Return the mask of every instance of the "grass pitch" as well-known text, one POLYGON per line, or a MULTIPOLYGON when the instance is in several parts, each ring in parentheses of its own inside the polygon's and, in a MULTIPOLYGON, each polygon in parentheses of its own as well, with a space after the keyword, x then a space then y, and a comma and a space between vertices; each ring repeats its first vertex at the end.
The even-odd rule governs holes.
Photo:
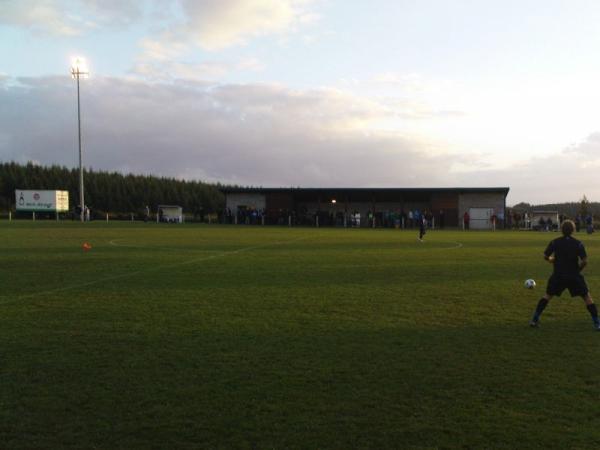
MULTIPOLYGON (((105 223, 0 222, 0 448, 594 448, 600 446, 600 333, 594 332, 582 299, 554 299, 542 317, 541 330, 526 326, 552 268, 540 256, 553 233, 431 231, 420 244, 416 232, 390 230, 322 229, 105 223), (525 278, 537 279, 539 286, 534 292, 523 289, 525 278), (82 242, 90 242, 92 251, 82 252, 82 242)), ((600 238, 581 234, 591 260, 586 275, 592 294, 600 295, 600 238)))

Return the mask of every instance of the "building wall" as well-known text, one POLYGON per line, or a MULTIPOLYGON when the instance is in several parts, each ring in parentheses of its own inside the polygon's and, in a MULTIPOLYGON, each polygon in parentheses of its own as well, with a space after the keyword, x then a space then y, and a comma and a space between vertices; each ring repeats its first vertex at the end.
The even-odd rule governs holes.
MULTIPOLYGON (((320 203, 316 201, 317 194, 313 197, 305 195, 302 200, 290 192, 273 192, 263 193, 244 192, 240 193, 226 193, 226 207, 235 213, 240 205, 255 209, 264 210, 269 214, 274 214, 278 211, 306 211, 308 215, 314 215, 318 209, 322 212, 345 212, 349 214, 355 211, 360 212, 362 220, 366 219, 368 213, 374 206, 375 212, 390 211, 399 212, 402 208, 406 214, 409 210, 432 211, 438 224, 440 209, 445 211, 445 226, 461 226, 464 212, 472 208, 493 208, 496 215, 500 220, 499 225, 501 226, 505 211, 505 194, 500 192, 464 193, 434 193, 429 199, 424 193, 421 199, 411 198, 405 199, 400 193, 397 200, 391 195, 378 201, 350 201, 346 203, 344 195, 326 195, 322 197, 320 203), (331 204, 328 197, 337 198, 337 204, 331 204)), ((366 200, 370 196, 361 194, 366 200)))
POLYGON ((323 211, 329 211, 332 205, 330 203, 326 203, 308 202, 297 202, 297 209, 300 211, 304 209, 306 210, 308 214, 315 214, 318 210, 323 211))
POLYGON ((245 206, 248 208, 260 210, 264 210, 266 206, 266 199, 265 194, 255 193, 228 193, 226 196, 226 208, 230 209, 234 214, 236 213, 238 206, 245 206))
POLYGON ((464 193, 459 195, 458 204, 459 204, 458 213, 459 224, 462 226, 462 219, 465 212, 472 208, 494 208, 494 214, 500 219, 504 219, 505 207, 505 195, 502 193, 464 193))
POLYGON ((315 202, 299 202, 297 205, 299 211, 306 207, 308 214, 314 215, 318 210, 325 214, 333 213, 334 215, 340 213, 347 213, 348 215, 356 212, 360 213, 362 221, 361 225, 366 227, 366 219, 368 211, 372 208, 372 203, 368 202, 349 202, 347 203, 343 200, 338 200, 335 204, 328 202, 322 202, 318 204, 315 202))
POLYGON ((388 211, 393 212, 400 212, 404 208, 408 208, 410 206, 400 201, 394 202, 387 201, 385 202, 376 202, 374 206, 375 206, 375 211, 378 212, 388 211))
POLYGON ((403 210, 407 215, 409 210, 418 210, 422 212, 430 209, 429 203, 419 202, 410 202, 406 203, 402 202, 354 202, 350 201, 346 203, 344 200, 338 200, 335 204, 328 202, 322 202, 319 204, 315 202, 298 202, 296 206, 298 211, 306 210, 308 214, 313 215, 319 210, 323 213, 346 213, 349 215, 355 213, 360 213, 361 219, 361 226, 365 227, 369 225, 367 221, 369 210, 375 213, 390 212, 398 213, 403 210))
POLYGON ((399 212, 403 210, 406 212, 417 209, 423 211, 431 209, 430 204, 425 202, 366 202, 355 202, 349 201, 347 204, 344 200, 340 200, 333 204, 330 202, 322 202, 318 204, 315 202, 297 202, 297 208, 306 208, 308 212, 314 213, 319 209, 322 211, 342 211, 346 210, 349 212, 356 210, 362 213, 374 209, 375 212, 381 212, 385 211, 392 212, 399 212))
POLYGON ((437 193, 433 195, 432 194, 431 205, 432 210, 451 209, 458 209, 458 203, 459 199, 457 193, 437 193))
POLYGON ((290 211, 294 209, 294 200, 292 194, 287 192, 274 192, 266 194, 266 209, 271 212, 281 210, 286 211, 290 211))

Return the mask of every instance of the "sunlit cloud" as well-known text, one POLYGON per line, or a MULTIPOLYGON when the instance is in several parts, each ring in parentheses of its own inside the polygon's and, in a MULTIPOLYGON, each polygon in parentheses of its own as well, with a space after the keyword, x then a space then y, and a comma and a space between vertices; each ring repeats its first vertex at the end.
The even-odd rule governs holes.
POLYGON ((224 78, 229 75, 234 73, 250 71, 258 71, 262 70, 263 66, 256 58, 245 58, 235 63, 219 61, 207 61, 199 63, 190 63, 170 61, 160 63, 151 61, 140 62, 133 67, 132 73, 149 81, 170 81, 179 80, 198 81, 204 83, 213 83, 224 78))
POLYGON ((584 141, 577 144, 573 144, 565 150, 565 154, 574 156, 575 157, 583 157, 588 158, 594 160, 600 159, 600 132, 596 132, 589 135, 584 141))
POLYGON ((140 18, 142 14, 140 2, 133 0, 73 0, 68 2, 57 0, 4 0, 0 8, 0 24, 24 28, 36 33, 55 35, 67 37, 77 36, 104 27, 112 28, 125 26, 140 18))
MULTIPOLYGON (((448 155, 444 166, 436 165, 434 156, 428 154, 427 145, 398 134, 373 131, 365 133, 368 123, 386 114, 385 110, 372 103, 335 90, 293 90, 277 85, 226 85, 212 86, 153 83, 105 78, 98 78, 84 86, 82 100, 84 109, 83 122, 86 165, 109 170, 122 170, 246 184, 323 186, 342 185, 427 185, 433 182, 449 182, 448 169, 459 157, 448 155)), ((75 164, 75 112, 72 107, 73 87, 65 78, 20 79, 21 86, 0 91, 0 101, 8 106, 21 105, 21 113, 16 116, 3 109, 0 115, 0 132, 9 137, 0 146, 0 159, 24 161, 35 159, 45 163, 75 164), (31 129, 27 125, 31 120, 39 125, 31 129)))
MULTIPOLYGON (((256 84, 156 83, 100 77, 84 85, 82 94, 84 142, 86 165, 101 169, 137 172, 249 185, 278 186, 487 186, 494 185, 511 187, 510 199, 538 202, 576 199, 585 194, 592 198, 600 193, 597 187, 597 162, 600 158, 600 133, 593 133, 582 142, 546 157, 525 159, 504 169, 495 169, 487 163, 485 154, 446 152, 444 143, 417 136, 379 129, 376 125, 391 113, 385 106, 335 89, 296 90, 274 84, 256 84)), ((73 83, 65 77, 22 79, 7 84, 0 93, 0 127, 0 160, 39 161, 44 164, 58 163, 73 167, 76 163, 76 112, 73 106, 73 83)))
POLYGON ((200 2, 192 0, 180 0, 181 16, 180 20, 170 20, 158 35, 144 38, 140 44, 142 51, 140 58, 143 61, 151 60, 164 61, 179 57, 197 47, 211 52, 237 45, 243 45, 253 38, 270 35, 284 35, 300 27, 311 24, 318 20, 318 15, 310 10, 310 6, 318 0, 207 0, 200 2))
POLYGON ((298 25, 314 22, 318 16, 307 9, 311 2, 304 0, 209 0, 202 2, 190 0, 182 0, 182 6, 186 16, 186 34, 192 36, 196 44, 207 50, 216 50, 235 45, 243 44, 249 39, 265 35, 283 33, 289 31, 298 25))

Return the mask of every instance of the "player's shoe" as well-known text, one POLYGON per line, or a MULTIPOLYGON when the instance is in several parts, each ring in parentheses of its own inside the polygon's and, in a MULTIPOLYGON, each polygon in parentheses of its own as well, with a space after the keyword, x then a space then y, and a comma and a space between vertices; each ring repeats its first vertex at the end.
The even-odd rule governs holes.
POLYGON ((596 331, 600 331, 600 322, 596 322, 598 323, 594 323, 594 328, 596 331))
POLYGON ((529 323, 530 327, 534 328, 538 328, 540 323, 539 320, 531 320, 529 323))

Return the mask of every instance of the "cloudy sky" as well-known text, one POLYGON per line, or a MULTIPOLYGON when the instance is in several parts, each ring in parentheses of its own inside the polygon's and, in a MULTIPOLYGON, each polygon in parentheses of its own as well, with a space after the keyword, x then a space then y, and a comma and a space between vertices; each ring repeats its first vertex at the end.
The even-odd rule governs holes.
POLYGON ((76 87, 69 74, 73 56, 85 56, 91 74, 81 85, 84 164, 93 168, 260 186, 429 187, 456 186, 510 186, 509 203, 577 200, 584 196, 600 202, 600 2, 593 0, 368 0, 9 0, 0 0, 0 160, 77 166, 76 87))

